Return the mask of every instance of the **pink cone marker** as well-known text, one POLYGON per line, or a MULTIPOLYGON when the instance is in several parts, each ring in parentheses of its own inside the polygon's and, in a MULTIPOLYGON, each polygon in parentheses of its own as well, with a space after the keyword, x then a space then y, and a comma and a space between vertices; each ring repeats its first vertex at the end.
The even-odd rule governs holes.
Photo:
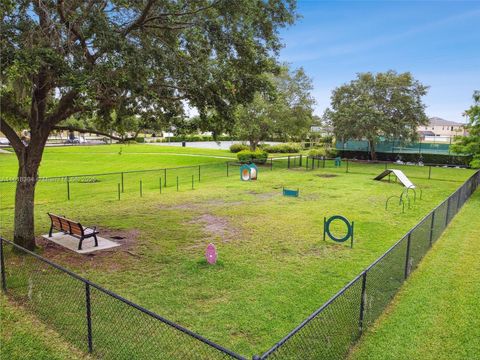
POLYGON ((211 243, 207 246, 205 254, 206 259, 209 264, 215 264, 217 260, 217 252, 214 244, 211 243))

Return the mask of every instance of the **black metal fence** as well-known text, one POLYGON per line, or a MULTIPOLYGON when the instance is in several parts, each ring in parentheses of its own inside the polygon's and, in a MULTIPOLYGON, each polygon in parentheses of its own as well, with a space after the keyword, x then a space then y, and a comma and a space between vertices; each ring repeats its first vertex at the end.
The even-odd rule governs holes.
MULTIPOLYGON (((234 171, 235 163, 227 161, 214 163, 168 168, 151 169, 89 174, 69 175, 39 178, 36 187, 36 202, 60 202, 74 200, 80 200, 85 201, 102 199, 109 200, 119 200, 130 194, 141 196, 151 193, 160 194, 164 192, 168 192, 195 189, 199 187, 201 183, 210 180, 237 175, 234 171)), ((4 209, 13 208, 16 182, 22 181, 12 177, 12 179, 0 179, 0 195, 4 209)), ((291 168, 301 163, 302 155, 294 156, 269 158, 265 166, 270 170, 291 168)))
MULTIPOLYGON (((85 279, 54 263, 7 240, 0 238, 0 270, 3 290, 14 300, 28 309, 80 349, 87 351, 102 359, 144 359, 149 358, 174 359, 246 359, 240 355, 210 341, 199 335, 85 279)), ((262 355, 252 357, 256 359, 341 359, 347 354, 351 346, 380 315, 404 282, 465 202, 480 184, 480 170, 470 177, 462 186, 424 218, 384 254, 285 337, 262 355)), ((288 158, 280 160, 288 168, 288 158)))
MULTIPOLYGON (((148 194, 187 190, 198 188, 202 182, 225 177, 239 176, 238 169, 240 163, 231 161, 179 167, 90 174, 70 175, 39 178, 36 188, 36 203, 48 203, 78 200, 83 202, 103 200, 120 200, 130 195, 141 197, 148 194)), ((356 173, 375 174, 391 165, 404 170, 408 176, 415 178, 440 178, 444 180, 456 180, 448 177, 453 175, 443 170, 447 165, 427 164, 420 166, 411 166, 414 164, 402 164, 387 162, 374 162, 343 159, 338 164, 338 159, 297 155, 269 158, 265 164, 259 164, 265 170, 299 169, 303 168, 307 170, 324 169, 348 173, 356 173)), ((0 196, 2 200, 2 208, 6 210, 13 209, 14 202, 15 188, 18 178, 0 179, 0 196)))
POLYGON ((452 219, 475 190, 480 185, 480 170, 472 176, 456 191, 425 217, 399 241, 377 260, 342 289, 285 337, 257 359, 340 359, 346 356, 351 346, 361 335, 364 330, 371 326, 384 310, 405 280, 415 268, 432 245, 440 236, 452 219))
POLYGON ((54 329, 78 348, 103 359, 244 359, 243 357, 108 290, 54 263, 7 240, 0 238, 0 257, 2 288, 13 300, 21 304, 54 329))

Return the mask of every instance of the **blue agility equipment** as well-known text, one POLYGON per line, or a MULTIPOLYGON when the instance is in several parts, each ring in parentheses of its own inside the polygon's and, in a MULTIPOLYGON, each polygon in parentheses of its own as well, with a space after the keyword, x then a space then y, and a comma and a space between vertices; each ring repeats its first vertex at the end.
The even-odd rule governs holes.
POLYGON ((287 189, 283 188, 283 196, 298 197, 299 195, 299 189, 295 190, 287 189))
POLYGON ((326 241, 326 234, 331 239, 336 242, 340 242, 341 243, 347 241, 349 238, 351 241, 351 248, 353 248, 354 234, 354 221, 351 222, 346 218, 340 215, 334 215, 328 219, 324 216, 324 225, 323 240, 326 241), (332 234, 330 230, 331 223, 336 220, 339 220, 345 223, 347 230, 346 234, 342 237, 337 237, 332 234))
POLYGON ((257 180, 258 170, 255 164, 251 163, 253 164, 245 164, 240 167, 240 179, 243 181, 257 180))

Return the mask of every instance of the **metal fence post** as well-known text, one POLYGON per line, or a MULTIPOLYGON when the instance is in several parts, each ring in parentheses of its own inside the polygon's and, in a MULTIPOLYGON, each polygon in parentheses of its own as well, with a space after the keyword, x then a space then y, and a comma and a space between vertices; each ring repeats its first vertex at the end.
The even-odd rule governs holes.
POLYGON ((407 245, 406 256, 404 273, 404 277, 406 280, 409 274, 409 262, 410 254, 411 236, 411 232, 409 232, 407 241, 407 245))
POLYGON ((120 200, 120 185, 118 182, 117 186, 118 200, 120 200))
POLYGON ((462 187, 457 193, 458 198, 457 199, 457 213, 460 207, 460 203, 461 197, 462 187))
POLYGON ((159 177, 159 192, 161 195, 162 191, 162 179, 163 178, 159 177))
POLYGON ((362 279, 362 285, 361 296, 360 309, 359 328, 360 334, 362 334, 363 330, 364 315, 365 311, 366 297, 366 281, 367 273, 366 270, 363 274, 362 279))
POLYGON ((346 173, 350 172, 349 171, 349 158, 347 158, 346 161, 346 173))
POLYGON ((140 197, 144 196, 143 195, 143 191, 141 190, 143 190, 142 187, 142 181, 141 179, 139 183, 140 197))
POLYGON ((1 276, 2 288, 3 292, 6 292, 7 290, 6 280, 5 267, 3 248, 4 245, 3 240, 0 236, 0 270, 1 276))
POLYGON ((273 170, 273 158, 271 158, 270 161, 270 168, 272 172, 273 170))
POLYGON ((308 165, 309 160, 309 156, 306 156, 306 163, 305 161, 306 167, 306 169, 307 171, 309 166, 308 165))
POLYGON ((121 192, 124 193, 124 174, 122 171, 121 176, 121 192))
POLYGON ((70 200, 70 178, 68 175, 66 179, 67 181, 67 199, 70 200))
POLYGON ((299 161, 299 167, 302 167, 302 154, 300 154, 299 161))
POLYGON ((90 291, 90 287, 89 283, 85 283, 86 306, 87 330, 88 348, 88 352, 92 354, 93 348, 92 330, 91 311, 91 302, 90 291))
POLYGON ((431 179, 431 171, 432 167, 433 166, 429 165, 429 172, 428 179, 431 179))
POLYGON ((431 227, 430 230, 430 237, 429 241, 431 247, 432 246, 433 236, 434 227, 435 215, 435 211, 436 213, 435 209, 432 213, 431 227))
POLYGON ((288 156, 288 169, 290 169, 290 156, 288 156))
POLYGON ((199 165, 198 168, 198 180, 200 183, 201 179, 201 165, 199 165))
POLYGON ((164 187, 167 187, 167 170, 165 167, 164 172, 164 187))
POLYGON ((323 158, 323 168, 325 168, 325 155, 323 158))
POLYGON ((226 165, 227 177, 229 177, 229 164, 227 160, 226 165))
POLYGON ((450 201, 451 197, 449 197, 447 201, 447 208, 446 213, 445 224, 445 228, 448 224, 449 217, 450 205, 450 201))

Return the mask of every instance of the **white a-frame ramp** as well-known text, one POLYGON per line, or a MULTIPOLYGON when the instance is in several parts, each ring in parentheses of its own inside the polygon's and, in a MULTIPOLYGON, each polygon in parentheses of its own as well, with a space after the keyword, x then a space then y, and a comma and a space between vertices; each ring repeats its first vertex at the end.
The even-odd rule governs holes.
POLYGON ((395 169, 387 169, 379 175, 373 179, 376 180, 380 180, 392 173, 397 177, 397 178, 405 187, 410 188, 415 188, 415 186, 409 179, 401 170, 395 169))

